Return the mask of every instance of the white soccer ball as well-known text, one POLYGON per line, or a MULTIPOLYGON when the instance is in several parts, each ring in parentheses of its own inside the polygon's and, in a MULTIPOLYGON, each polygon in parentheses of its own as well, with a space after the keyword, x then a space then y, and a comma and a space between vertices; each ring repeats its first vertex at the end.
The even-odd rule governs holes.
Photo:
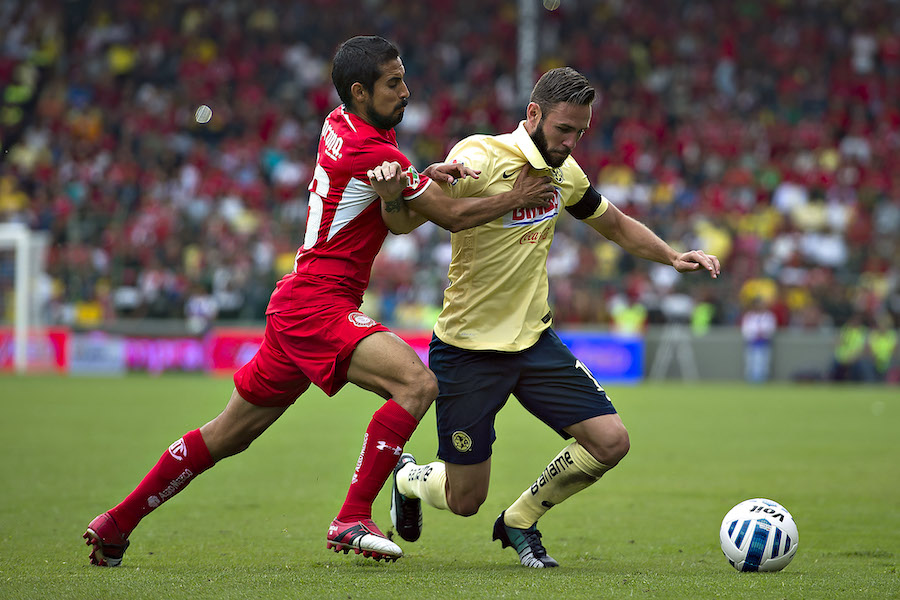
POLYGON ((195 112, 195 118, 196 122, 200 124, 204 124, 208 123, 211 119, 213 114, 212 109, 208 105, 204 104, 198 107, 195 112))
POLYGON ((757 498, 741 502, 729 511, 722 522, 720 530, 720 544, 723 552, 733 567, 739 571, 779 571, 788 565, 796 553, 799 539, 797 526, 791 514, 780 504, 769 499, 757 498))

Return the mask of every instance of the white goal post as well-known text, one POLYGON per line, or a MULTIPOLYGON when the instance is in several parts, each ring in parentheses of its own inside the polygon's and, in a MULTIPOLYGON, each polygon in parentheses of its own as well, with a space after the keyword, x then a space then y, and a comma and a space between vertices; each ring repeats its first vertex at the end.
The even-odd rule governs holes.
POLYGON ((35 300, 35 280, 43 272, 46 261, 47 233, 32 231, 22 223, 0 223, 0 249, 11 248, 14 256, 13 307, 13 362, 16 373, 24 373, 28 368, 28 338, 30 330, 39 325, 40 311, 33 311, 35 300))

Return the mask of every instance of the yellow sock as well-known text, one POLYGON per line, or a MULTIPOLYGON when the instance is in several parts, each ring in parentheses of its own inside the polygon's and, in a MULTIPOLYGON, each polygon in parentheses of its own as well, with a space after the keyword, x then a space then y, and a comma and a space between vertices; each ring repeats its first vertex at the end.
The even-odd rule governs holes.
POLYGON ((610 467, 599 462, 580 444, 573 442, 559 453, 544 470, 540 476, 505 512, 505 523, 511 527, 526 529, 536 522, 550 508, 596 482, 610 467))
POLYGON ((403 467, 397 474, 397 485, 401 494, 408 497, 419 498, 429 505, 439 509, 448 510, 446 491, 446 470, 443 462, 433 462, 425 465, 418 465, 410 463, 403 467))

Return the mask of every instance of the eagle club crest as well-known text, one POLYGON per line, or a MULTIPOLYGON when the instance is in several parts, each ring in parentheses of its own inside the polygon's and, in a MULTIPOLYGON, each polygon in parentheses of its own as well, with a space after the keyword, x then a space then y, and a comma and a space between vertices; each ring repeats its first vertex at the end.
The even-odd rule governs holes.
POLYGON ((462 452, 468 452, 472 449, 473 443, 472 439, 466 432, 459 430, 452 433, 452 442, 457 451, 462 452))
POLYGON ((561 168, 553 168, 551 171, 551 175, 556 183, 561 184, 564 182, 563 172, 561 168))

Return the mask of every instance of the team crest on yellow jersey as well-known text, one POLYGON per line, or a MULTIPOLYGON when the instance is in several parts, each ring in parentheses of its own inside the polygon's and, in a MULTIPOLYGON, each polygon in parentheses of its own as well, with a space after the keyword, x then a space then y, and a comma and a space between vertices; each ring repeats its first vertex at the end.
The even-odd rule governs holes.
POLYGON ((561 168, 552 168, 551 173, 552 177, 556 183, 561 184, 564 182, 563 172, 561 168))

